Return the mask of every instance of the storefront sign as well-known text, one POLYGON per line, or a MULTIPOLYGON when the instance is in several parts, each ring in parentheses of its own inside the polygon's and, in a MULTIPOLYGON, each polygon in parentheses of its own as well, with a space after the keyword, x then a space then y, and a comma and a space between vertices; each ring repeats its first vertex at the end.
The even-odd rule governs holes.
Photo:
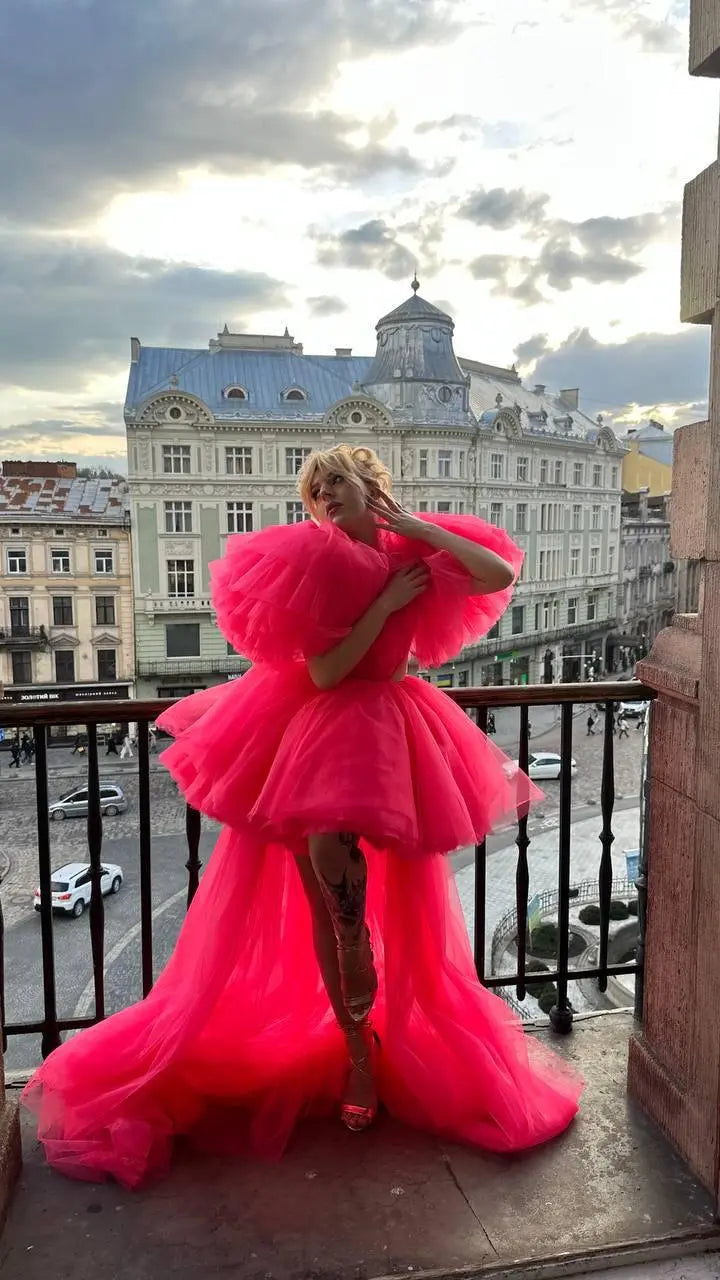
POLYGON ((53 685, 39 685, 32 688, 21 688, 5 687, 3 701, 15 703, 28 703, 37 704, 66 702, 80 700, 120 700, 129 698, 129 686, 116 684, 95 684, 91 685, 71 685, 67 686, 53 685))

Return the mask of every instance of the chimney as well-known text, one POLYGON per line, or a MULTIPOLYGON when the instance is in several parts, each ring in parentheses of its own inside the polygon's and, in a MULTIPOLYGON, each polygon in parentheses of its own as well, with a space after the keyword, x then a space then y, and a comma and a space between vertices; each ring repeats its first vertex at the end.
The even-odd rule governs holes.
POLYGON ((573 388, 571 389, 562 389, 559 394, 560 399, 565 407, 571 410, 577 410, 579 407, 579 388, 573 388))
POLYGON ((545 394, 546 388, 545 384, 536 384, 533 390, 535 395, 541 395, 545 394))
POLYGON ((335 353, 336 357, 351 357, 352 353, 352 348, 342 347, 335 347, 335 353))
POLYGON ((131 345, 131 363, 137 363, 139 359, 141 347, 140 340, 136 337, 131 337, 130 341, 131 345))

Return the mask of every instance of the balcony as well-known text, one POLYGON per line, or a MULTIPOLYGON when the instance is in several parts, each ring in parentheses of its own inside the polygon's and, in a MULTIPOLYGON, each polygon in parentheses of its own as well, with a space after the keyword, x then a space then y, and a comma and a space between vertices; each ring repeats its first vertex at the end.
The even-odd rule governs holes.
POLYGON ((251 667, 248 660, 237 655, 229 655, 218 658, 189 658, 146 660, 137 662, 137 675, 146 677, 162 675, 197 674, 242 674, 251 667))
POLYGON ((44 626, 36 627, 13 626, 9 629, 0 629, 0 648, 24 650, 35 649, 46 649, 48 645, 48 638, 44 626))
MULTIPOLYGON (((453 858, 458 889, 474 930, 476 967, 481 980, 522 1012, 529 1038, 551 1046, 582 1070, 587 1083, 580 1118, 561 1138, 520 1158, 507 1159, 462 1148, 405 1127, 385 1114, 367 1136, 348 1135, 332 1120, 303 1122, 280 1164, 247 1164, 223 1155, 193 1154, 179 1143, 173 1168, 166 1180, 137 1194, 109 1185, 82 1186, 47 1170, 29 1122, 23 1121, 25 1165, 2 1243, 7 1280, 43 1280, 51 1270, 78 1280, 90 1271, 121 1278, 172 1273, 182 1280, 225 1272, 243 1277, 325 1277, 339 1280, 430 1272, 438 1277, 542 1263, 551 1275, 720 1246, 713 1199, 689 1173, 649 1120, 627 1098, 628 1041, 643 1019, 645 902, 654 872, 641 853, 635 884, 619 877, 614 841, 621 842, 638 795, 627 794, 625 746, 612 736, 614 700, 650 699, 654 693, 637 682, 604 683, 604 736, 585 740, 585 710, 599 692, 587 685, 453 691, 451 696, 486 727, 488 711, 509 723, 501 744, 527 766, 529 751, 553 743, 562 757, 561 778, 545 785, 551 807, 453 858), (558 928, 557 950, 540 979, 530 960, 531 915, 551 911, 558 928), (611 905, 629 894, 637 895, 637 955, 618 958, 611 905), (577 901, 597 903, 596 941, 580 957, 570 954, 577 901), (530 896, 539 857, 552 860, 551 886, 545 906, 530 896), (594 752, 594 801, 580 775, 571 778, 570 758, 594 752), (555 989, 548 1021, 538 1013, 532 994, 540 982, 555 989), (498 883, 511 875, 512 910, 499 914, 498 883), (510 933, 515 940, 500 963, 497 948, 510 933)), ((169 946, 164 897, 190 903, 217 832, 189 807, 171 837, 161 834, 168 819, 160 769, 150 754, 148 728, 167 701, 7 708, 7 727, 32 730, 35 738, 38 829, 34 876, 44 893, 39 923, 26 918, 26 894, 12 870, 1 888, 8 923, 0 939, 8 1095, 13 1099, 41 1049, 48 1053, 67 1031, 89 1026, 105 1012, 148 992, 169 946), (48 723, 87 727, 87 754, 77 768, 87 771, 91 807, 85 830, 77 823, 74 857, 85 838, 94 879, 89 922, 54 922, 48 906, 52 855, 46 800, 52 777, 44 734, 48 723), (99 784, 106 764, 98 751, 96 726, 110 719, 137 722, 140 749, 123 786, 138 785, 137 826, 132 819, 133 877, 117 899, 102 900, 99 890, 100 860, 113 857, 113 821, 99 816, 99 784), (17 988, 18 946, 35 958, 22 971, 22 993, 17 988), (116 914, 125 894, 133 909, 126 920, 116 914)), ((645 758, 638 734, 630 742, 639 762, 645 758)))

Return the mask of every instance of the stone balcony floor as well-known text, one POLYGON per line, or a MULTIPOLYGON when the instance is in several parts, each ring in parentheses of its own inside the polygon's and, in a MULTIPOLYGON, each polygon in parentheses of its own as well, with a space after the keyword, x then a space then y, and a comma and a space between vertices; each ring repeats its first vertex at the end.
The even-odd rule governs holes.
POLYGON ((523 1263, 545 1263, 538 1274, 549 1275, 649 1258, 660 1241, 663 1257, 720 1247, 712 1198, 695 1182, 649 1121, 626 1098, 627 1040, 633 1025, 629 1013, 608 1013, 577 1022, 571 1036, 551 1042, 579 1066, 587 1080, 581 1115, 570 1131, 552 1145, 513 1159, 485 1155, 432 1139, 383 1117, 368 1135, 352 1135, 334 1123, 309 1123, 300 1130, 282 1162, 267 1166, 179 1153, 169 1178, 139 1194, 111 1186, 70 1182, 48 1170, 28 1122, 24 1128, 24 1171, 0 1246, 0 1274, 4 1280, 156 1280, 196 1280, 225 1275, 244 1280, 362 1280, 393 1275, 472 1276, 487 1268, 504 1273, 523 1263))

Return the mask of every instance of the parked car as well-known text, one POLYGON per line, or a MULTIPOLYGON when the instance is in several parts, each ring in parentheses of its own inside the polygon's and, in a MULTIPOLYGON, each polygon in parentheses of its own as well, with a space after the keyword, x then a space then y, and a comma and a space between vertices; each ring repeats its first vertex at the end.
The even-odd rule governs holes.
MULTIPOLYGON (((91 877, 89 864, 75 862, 66 864, 51 873, 52 908, 79 918, 90 903, 91 893, 91 877)), ((103 895, 119 893, 123 880, 123 872, 119 865, 107 863, 102 865, 101 887, 103 895)), ((34 893, 34 907, 36 911, 41 911, 40 892, 39 886, 34 893)))
MULTIPOLYGON (((52 820, 62 820, 67 817, 78 816, 88 816, 88 787, 80 787, 66 793, 56 802, 49 806, 49 815, 52 820)), ((115 784, 103 783, 100 788, 100 805, 102 815, 111 817, 127 810, 127 801, 121 787, 115 784)))
MULTIPOLYGON (((531 779, 559 779, 561 775, 561 758, 559 754, 551 752, 534 752, 529 755, 528 774, 531 779)), ((576 776, 577 768, 576 761, 572 758, 570 771, 572 776, 576 776)), ((518 761, 513 761, 514 766, 518 767, 518 761)))
POLYGON ((643 718, 646 714, 649 705, 647 701, 641 701, 637 702, 621 702, 619 708, 619 713, 628 719, 634 719, 643 718))

